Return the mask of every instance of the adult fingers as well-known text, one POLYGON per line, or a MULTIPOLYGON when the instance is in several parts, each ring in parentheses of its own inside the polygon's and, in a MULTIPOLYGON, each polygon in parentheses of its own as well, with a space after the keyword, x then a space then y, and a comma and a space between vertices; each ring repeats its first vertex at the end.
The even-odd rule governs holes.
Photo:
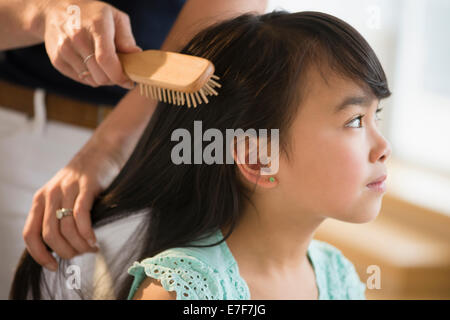
POLYGON ((34 260, 41 265, 45 266, 48 270, 56 271, 57 267, 57 262, 56 260, 47 249, 41 235, 45 205, 45 197, 43 192, 40 190, 33 196, 32 206, 26 220, 22 235, 23 235, 27 250, 34 260))
POLYGON ((124 72, 120 61, 117 55, 114 39, 115 27, 114 21, 111 15, 111 18, 100 20, 92 25, 92 36, 94 41, 94 45, 96 60, 99 65, 109 78, 113 82, 121 86, 129 89, 133 87, 132 81, 128 78, 124 72))
POLYGON ((54 187, 47 191, 46 195, 45 204, 45 211, 43 221, 43 238, 45 242, 51 248, 63 259, 69 259, 77 255, 78 253, 67 241, 61 234, 59 228, 59 221, 56 217, 56 210, 60 209, 62 204, 62 192, 58 186, 54 187))
POLYGON ((74 207, 74 216, 76 225, 78 230, 80 234, 88 243, 91 247, 95 247, 96 243, 96 239, 95 234, 92 228, 91 219, 91 215, 90 211, 92 207, 95 197, 94 193, 91 189, 87 188, 81 188, 78 196, 76 199, 74 207))
MULTIPOLYGON (((72 247, 76 249, 80 253, 89 252, 93 252, 98 251, 93 249, 87 242, 79 233, 77 229, 75 221, 74 216, 65 216, 60 221, 60 231, 62 235, 72 247)), ((63 197, 62 200, 63 208, 73 209, 75 202, 79 190, 78 183, 75 183, 70 186, 62 188, 63 197)))
MULTIPOLYGON (((59 52, 63 52, 65 54, 59 53, 52 62, 55 68, 60 72, 66 76, 76 81, 81 82, 87 85, 90 85, 95 87, 98 86, 93 80, 87 77, 83 78, 79 78, 79 72, 72 67, 66 60, 69 60, 63 57, 71 54, 67 52, 74 51, 67 47, 71 44, 65 46, 65 48, 61 48, 59 52)), ((70 60, 74 60, 73 58, 70 60)))
POLYGON ((73 47, 72 44, 67 41, 66 44, 59 49, 59 54, 63 61, 65 66, 70 66, 73 72, 69 71, 70 75, 69 75, 73 80, 85 83, 90 85, 93 87, 98 87, 99 85, 94 79, 94 75, 91 67, 90 74, 84 77, 80 77, 81 72, 89 70, 85 64, 84 64, 81 57, 73 47))
POLYGON ((83 70, 88 69, 94 81, 98 85, 112 85, 113 83, 98 64, 94 55, 85 62, 84 61, 88 56, 94 53, 94 45, 92 37, 86 29, 81 29, 68 33, 71 40, 71 46, 73 47, 75 56, 72 55, 72 60, 74 64, 78 65, 79 69, 83 70))
POLYGON ((117 12, 113 13, 115 24, 115 30, 114 41, 118 52, 128 53, 142 51, 142 49, 136 45, 135 39, 132 32, 130 20, 128 15, 119 11, 115 11, 117 12))

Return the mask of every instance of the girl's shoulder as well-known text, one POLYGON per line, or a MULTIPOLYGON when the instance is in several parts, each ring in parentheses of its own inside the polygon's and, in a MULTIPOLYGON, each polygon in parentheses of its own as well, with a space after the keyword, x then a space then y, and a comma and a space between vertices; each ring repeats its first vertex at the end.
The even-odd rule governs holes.
MULTIPOLYGON (((139 286, 146 277, 151 277, 160 281, 163 288, 168 291, 176 291, 177 295, 177 300, 211 300, 240 299, 244 298, 245 288, 238 276, 235 264, 226 253, 222 243, 217 245, 208 247, 178 247, 165 250, 157 254, 152 257, 146 258, 141 261, 135 261, 133 265, 128 269, 128 273, 134 276, 134 281, 128 297, 129 299, 133 297, 139 286)), ((190 244, 214 244, 220 239, 218 234, 215 233, 205 239, 193 242, 190 244)))
POLYGON ((128 269, 128 273, 135 277, 131 292, 129 298, 133 297, 134 293, 145 278, 150 277, 159 280, 163 288, 167 291, 176 291, 177 295, 177 300, 216 299, 221 293, 221 289, 219 280, 220 274, 208 264, 197 257, 192 256, 179 248, 174 248, 164 251, 152 257, 144 259, 141 262, 135 261, 133 265, 128 269))
POLYGON ((336 247, 324 241, 313 239, 308 250, 311 257, 318 281, 324 292, 323 299, 365 299, 365 284, 361 282, 358 274, 352 262, 336 247))

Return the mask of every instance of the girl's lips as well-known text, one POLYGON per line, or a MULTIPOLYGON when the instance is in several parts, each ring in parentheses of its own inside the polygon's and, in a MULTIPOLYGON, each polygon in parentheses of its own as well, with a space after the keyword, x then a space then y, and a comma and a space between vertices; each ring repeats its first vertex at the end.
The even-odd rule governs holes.
POLYGON ((387 175, 384 175, 380 177, 368 184, 367 186, 385 181, 387 177, 387 175))
POLYGON ((385 183, 386 175, 378 179, 374 182, 368 184, 367 187, 372 190, 374 191, 381 192, 385 192, 386 190, 386 185, 385 183))

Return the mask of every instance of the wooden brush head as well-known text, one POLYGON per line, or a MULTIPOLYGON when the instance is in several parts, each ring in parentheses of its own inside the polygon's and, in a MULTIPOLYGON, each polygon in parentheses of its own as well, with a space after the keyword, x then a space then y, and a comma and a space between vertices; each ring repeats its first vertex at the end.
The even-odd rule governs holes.
POLYGON ((119 58, 128 77, 135 82, 181 92, 192 93, 200 90, 208 81, 214 73, 215 69, 213 64, 209 60, 199 57, 179 53, 156 50, 145 50, 145 51, 133 53, 118 53, 119 58))
POLYGON ((208 59, 184 54, 157 50, 145 50, 145 51, 133 53, 118 53, 119 58, 125 71, 129 78, 139 84, 140 94, 167 103, 178 105, 184 105, 185 101, 190 109, 192 103, 194 108, 203 102, 208 103, 207 95, 218 95, 215 87, 222 87, 219 83, 215 81, 221 79, 214 74, 214 66, 208 59))

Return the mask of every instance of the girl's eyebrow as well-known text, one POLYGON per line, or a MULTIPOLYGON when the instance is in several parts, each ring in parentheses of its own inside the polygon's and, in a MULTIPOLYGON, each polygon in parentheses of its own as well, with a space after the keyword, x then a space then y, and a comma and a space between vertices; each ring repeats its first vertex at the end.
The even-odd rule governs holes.
POLYGON ((364 107, 369 107, 374 98, 367 95, 363 95, 361 96, 349 96, 343 99, 343 101, 335 107, 334 112, 335 114, 353 105, 358 105, 364 107))

